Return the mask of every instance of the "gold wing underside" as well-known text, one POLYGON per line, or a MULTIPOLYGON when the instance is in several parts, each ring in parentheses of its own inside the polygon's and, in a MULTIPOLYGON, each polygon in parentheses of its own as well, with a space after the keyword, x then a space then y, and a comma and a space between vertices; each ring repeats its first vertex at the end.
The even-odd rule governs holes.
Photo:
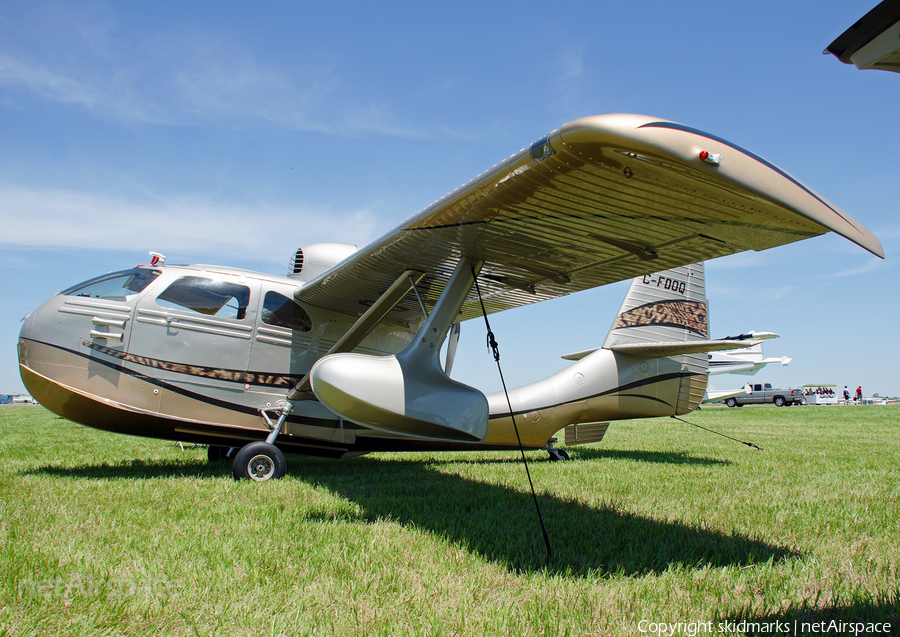
MULTIPOLYGON (((758 193, 723 177, 716 168, 638 143, 629 147, 611 135, 579 136, 570 144, 558 132, 500 164, 443 199, 296 293, 300 301, 352 314, 360 314, 385 291, 402 272, 409 269, 427 273, 418 289, 427 307, 434 304, 461 254, 484 261, 479 281, 487 312, 496 312, 675 267, 748 250, 761 250, 822 234, 830 229, 758 193)), ((387 318, 412 325, 423 318, 417 300, 411 294, 387 318)), ((463 307, 462 321, 479 315, 482 311, 473 290, 463 307)), ((760 170, 751 157, 731 151, 724 161, 748 163, 749 169, 760 170)), ((783 172, 772 177, 783 189, 783 172)))

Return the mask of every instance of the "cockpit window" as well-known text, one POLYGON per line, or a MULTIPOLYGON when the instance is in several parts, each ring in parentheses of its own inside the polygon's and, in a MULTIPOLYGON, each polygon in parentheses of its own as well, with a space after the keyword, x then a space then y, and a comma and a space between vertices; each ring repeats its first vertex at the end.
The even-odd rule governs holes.
POLYGON ((263 323, 275 326, 288 328, 297 331, 309 331, 313 325, 307 312, 298 304, 291 299, 276 292, 269 291, 264 298, 262 317, 263 323))
POLYGON ((134 269, 110 273, 84 282, 65 290, 60 294, 118 301, 126 301, 143 291, 149 284, 159 276, 160 271, 143 268, 134 269))
POLYGON ((179 278, 157 297, 157 305, 164 308, 190 311, 209 316, 241 320, 245 318, 251 290, 246 286, 193 276, 179 278))

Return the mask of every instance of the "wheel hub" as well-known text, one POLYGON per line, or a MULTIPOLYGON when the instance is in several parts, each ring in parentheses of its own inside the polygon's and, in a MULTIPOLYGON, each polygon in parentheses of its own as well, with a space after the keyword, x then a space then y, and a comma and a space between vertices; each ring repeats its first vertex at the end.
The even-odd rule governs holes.
POLYGON ((275 472, 275 464, 272 459, 264 455, 256 455, 248 462, 248 472, 251 479, 255 481, 265 481, 271 478, 275 472))

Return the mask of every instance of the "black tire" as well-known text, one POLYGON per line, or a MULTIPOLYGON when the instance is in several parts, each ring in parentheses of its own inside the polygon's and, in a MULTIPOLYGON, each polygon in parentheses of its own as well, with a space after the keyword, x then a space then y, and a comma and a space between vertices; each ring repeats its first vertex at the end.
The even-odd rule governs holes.
POLYGON ((210 463, 214 463, 223 461, 227 459, 227 455, 229 448, 215 445, 210 445, 208 448, 208 460, 210 463))
POLYGON ((554 449, 548 450, 549 456, 549 461, 566 461, 570 460, 569 456, 567 452, 561 449, 554 449))
POLYGON ((785 405, 785 399, 780 396, 776 396, 774 400, 774 404, 779 407, 781 407, 785 405))
POLYGON ((234 458, 233 467, 233 475, 236 480, 243 480, 264 481, 283 478, 286 473, 286 463, 283 453, 274 445, 264 442, 253 442, 240 449, 234 458))
POLYGON ((737 406, 737 402, 736 402, 735 398, 732 397, 725 400, 725 404, 729 407, 732 408, 737 406))

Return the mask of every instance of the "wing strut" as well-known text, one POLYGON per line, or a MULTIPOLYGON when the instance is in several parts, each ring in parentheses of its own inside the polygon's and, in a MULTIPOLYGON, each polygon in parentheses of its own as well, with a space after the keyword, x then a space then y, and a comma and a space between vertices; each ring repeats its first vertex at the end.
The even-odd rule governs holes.
MULTIPOLYGON (((397 304, 408 294, 411 289, 415 290, 415 284, 424 277, 424 273, 411 270, 404 271, 378 300, 369 307, 366 311, 342 337, 332 346, 327 355, 352 351, 397 304)), ((308 372, 291 390, 287 395, 284 404, 280 409, 277 421, 273 424, 265 412, 261 412, 272 429, 266 441, 270 444, 274 444, 286 419, 293 409, 292 401, 309 400, 316 400, 311 390, 310 376, 308 372)))
MULTIPOLYGON (((416 291, 416 295, 421 304, 421 300, 415 286, 423 278, 425 273, 408 270, 401 274, 388 289, 327 352, 326 356, 331 354, 351 352, 392 309, 412 290, 416 291)), ((311 391, 310 378, 309 373, 300 380, 286 397, 287 401, 308 400, 316 399, 311 391)), ((422 308, 427 316, 423 303, 422 308)))

